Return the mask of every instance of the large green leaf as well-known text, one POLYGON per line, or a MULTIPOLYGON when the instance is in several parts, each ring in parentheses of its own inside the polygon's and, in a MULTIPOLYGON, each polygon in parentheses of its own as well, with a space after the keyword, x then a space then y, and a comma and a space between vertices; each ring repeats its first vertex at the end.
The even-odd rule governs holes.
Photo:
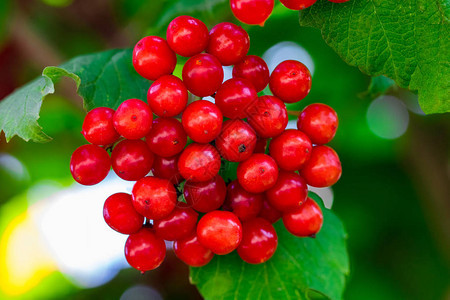
MULTIPOLYGON (((226 299, 247 299, 251 300, 262 299, 309 299, 313 295, 321 294, 331 299, 341 299, 345 283, 345 277, 349 271, 349 265, 345 242, 346 236, 342 223, 333 213, 322 206, 324 217, 324 223, 323 227, 315 239, 311 238, 298 238, 287 232, 280 220, 275 226, 279 240, 278 249, 272 258, 264 264, 253 265, 243 262, 235 252, 224 256, 215 256, 211 262, 203 268, 190 268, 191 282, 196 285, 204 298, 217 300, 226 299)), ((321 200, 314 195, 315 200, 321 204, 321 200)))
POLYGON ((449 28, 450 0, 405 0, 401 1, 385 0, 351 0, 345 3, 332 3, 326 0, 321 0, 309 8, 300 12, 300 25, 319 28, 325 41, 348 63, 359 68, 363 72, 373 76, 384 75, 392 79, 401 87, 408 88, 413 91, 418 91, 420 105, 425 113, 440 113, 450 111, 450 61, 450 32, 449 28))
POLYGON ((0 102, 0 131, 4 131, 8 142, 15 134, 27 141, 32 140, 38 142, 44 142, 50 139, 42 130, 37 121, 43 98, 47 95, 54 93, 56 84, 64 75, 75 80, 78 90, 78 94, 84 99, 84 107, 88 110, 100 106, 105 106, 113 108, 117 108, 120 103, 129 98, 136 98, 145 99, 145 95, 150 83, 135 72, 131 62, 131 50, 111 50, 109 51, 77 57, 58 67, 48 67, 44 69, 42 76, 20 88, 0 102))

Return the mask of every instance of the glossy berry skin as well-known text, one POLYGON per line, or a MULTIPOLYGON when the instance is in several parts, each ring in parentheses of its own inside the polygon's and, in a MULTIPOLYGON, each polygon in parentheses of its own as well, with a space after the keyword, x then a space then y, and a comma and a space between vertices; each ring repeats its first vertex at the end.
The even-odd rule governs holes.
POLYGON ((182 116, 182 124, 185 131, 190 138, 197 143, 208 143, 214 140, 219 134, 222 128, 223 116, 221 111, 215 104, 205 100, 199 100, 193 102, 187 106, 182 116))
POLYGON ((242 240, 242 225, 237 216, 230 212, 217 210, 208 213, 203 216, 198 223, 197 228, 197 236, 200 243, 214 253, 220 255, 224 255, 229 253, 236 249, 242 240))
POLYGON ((231 9, 236 18, 242 22, 248 24, 255 25, 259 25, 263 26, 265 22, 272 12, 274 5, 274 0, 230 0, 231 9))
POLYGON ((306 97, 310 91, 311 87, 311 75, 307 67, 300 62, 293 60, 287 60, 282 62, 275 68, 270 77, 269 84, 270 90, 272 91, 273 95, 279 98, 286 103, 294 103, 299 101, 306 97))
POLYGON ((82 133, 85 138, 89 143, 97 145, 107 145, 111 144, 115 142, 119 139, 120 135, 116 131, 113 124, 113 116, 115 112, 113 109, 106 107, 97 107, 88 112, 84 120, 82 127, 82 133))
POLYGON ((138 213, 149 219, 156 220, 162 219, 168 216, 172 212, 175 207, 177 199, 177 195, 175 189, 170 181, 163 179, 148 176, 138 180, 133 187, 132 194, 133 205, 138 213))
POLYGON ((266 191, 266 197, 270 204, 277 210, 283 212, 290 211, 296 209, 302 205, 305 201, 308 193, 306 181, 298 174, 294 172, 281 171, 279 174, 278 179, 276 183, 273 187, 266 191))
POLYGON ((164 260, 166 253, 166 248, 164 240, 156 236, 153 231, 149 228, 144 227, 139 231, 130 235, 127 240, 125 246, 125 256, 128 263, 134 268, 142 272, 152 270, 158 267, 164 260))
POLYGON ((308 185, 316 187, 327 187, 335 184, 339 179, 342 173, 342 168, 341 163, 337 154, 333 149, 327 146, 319 146, 313 147, 312 153, 310 158, 304 166, 300 171, 300 173, 306 181, 308 185))
POLYGON ((217 138, 215 144, 217 149, 223 158, 229 161, 236 162, 244 161, 251 156, 256 145, 257 137, 255 132, 249 124, 239 119, 232 120, 228 120, 223 123, 223 127, 221 132, 217 138))
POLYGON ((105 202, 103 208, 103 216, 105 221, 111 228, 120 233, 125 234, 130 234, 134 233, 138 231, 142 228, 144 221, 144 217, 138 213, 133 206, 132 202, 132 198, 130 194, 124 193, 117 193, 108 197, 105 202))
POLYGON ((246 56, 250 46, 250 40, 246 31, 241 27, 228 22, 224 22, 218 24, 211 29, 209 33, 210 39, 206 52, 207 52, 217 57, 221 64, 225 66, 233 65, 241 61, 246 56))
POLYGON ((125 180, 135 181, 147 175, 151 169, 154 159, 154 154, 149 149, 146 143, 141 140, 123 140, 115 146, 111 154, 111 160, 112 168, 119 177, 125 180))
POLYGON ((219 153, 217 151, 214 147, 208 144, 201 144, 193 143, 186 147, 180 156, 178 163, 178 168, 181 175, 187 180, 194 182, 208 181, 216 176, 220 169, 221 162, 219 153))
POLYGON ((171 157, 176 155, 180 153, 184 148, 187 142, 187 136, 185 132, 181 123, 177 119, 173 118, 158 118, 154 120, 152 129, 146 137, 146 141, 149 147, 152 152, 159 156, 166 157, 171 157))
POLYGON ((145 136, 149 132, 152 127, 153 116, 152 112, 150 108, 145 102, 138 99, 129 99, 120 104, 113 117, 113 121, 114 127, 118 133, 127 139, 139 139, 145 136))
POLYGON ((334 109, 327 105, 319 103, 315 103, 307 106, 303 110, 299 116, 297 122, 297 128, 307 134, 311 140, 312 143, 320 145, 328 143, 333 139, 336 133, 338 126, 338 117, 334 109))
POLYGON ((224 76, 223 69, 221 63, 215 56, 205 53, 201 53, 190 58, 184 65, 182 72, 182 78, 185 85, 190 92, 195 95, 201 97, 210 96, 214 94, 222 84, 224 76))
POLYGON ((255 88, 256 92, 260 92, 266 87, 269 82, 270 73, 267 65, 265 61, 261 57, 254 55, 247 55, 243 60, 238 63, 234 65, 232 72, 233 78, 243 78, 249 80, 255 88))
POLYGON ((153 228, 157 236, 158 236, 165 240, 172 241, 184 238, 188 236, 196 227, 198 215, 194 210, 190 208, 186 208, 176 207, 168 216, 162 219, 154 221, 153 228))
POLYGON ((178 163, 179 155, 175 155, 177 156, 167 157, 167 158, 159 156, 155 156, 153 164, 151 169, 154 176, 160 178, 170 180, 174 184, 180 184, 184 180, 178 170, 178 163))
POLYGON ((259 154, 253 154, 250 158, 238 164, 237 171, 237 178, 240 184, 243 188, 249 192, 254 193, 261 193, 265 191, 274 186, 277 180, 278 176, 278 167, 272 157, 269 156, 269 155, 257 153, 259 154))
POLYGON ((320 230, 322 226, 323 222, 323 215, 321 209, 315 201, 308 197, 304 204, 297 209, 283 214, 283 222, 287 230, 292 234, 299 237, 314 237, 320 230))
POLYGON ((171 49, 178 54, 185 57, 190 57, 200 53, 205 50, 208 44, 209 36, 208 28, 206 26, 201 20, 188 16, 178 16, 169 23, 166 34, 167 41, 171 49))
MULTIPOLYGON (((317 0, 280 0, 280 1, 283 5, 289 9, 294 10, 300 10, 304 9, 313 5, 317 0)), ((347 1, 349 0, 345 0, 347 1)))
POLYGON ((157 79, 150 87, 147 94, 147 101, 152 111, 160 117, 172 117, 181 113, 186 106, 188 99, 188 92, 182 80, 173 75, 166 75, 157 79))
POLYGON ((208 181, 198 182, 186 182, 184 186, 184 196, 186 200, 187 205, 191 207, 197 211, 204 213, 219 209, 225 201, 226 196, 227 188, 223 179, 219 174, 212 179, 208 181))
POLYGON ((263 205, 259 215, 259 217, 266 219, 268 221, 273 224, 274 223, 279 220, 282 216, 282 212, 281 212, 277 210, 265 199, 263 202, 263 205))
POLYGON ((260 212, 262 208, 264 198, 263 194, 255 194, 247 192, 238 182, 239 181, 235 180, 228 184, 227 189, 227 194, 226 201, 224 205, 224 209, 233 212, 241 221, 245 221, 257 217, 260 212))
POLYGON ((111 166, 110 158, 105 149, 95 145, 88 144, 81 146, 74 151, 71 157, 70 164, 70 170, 73 177, 77 182, 83 185, 93 185, 99 183, 107 176, 111 166))
POLYGON ((258 98, 248 110, 248 122, 254 129, 258 135, 263 138, 269 138, 274 137, 282 133, 285 129, 288 123, 288 116, 286 106, 281 100, 274 96, 266 95, 258 98))
POLYGON ((242 260, 251 264, 258 264, 263 263, 270 259, 276 251, 278 243, 278 238, 275 230, 271 223, 262 218, 256 218, 251 220, 247 221, 242 224, 243 228, 243 237, 241 242, 237 249, 237 251, 242 260))
POLYGON ((312 149, 312 145, 307 135, 298 130, 288 129, 278 136, 272 139, 269 146, 270 155, 274 158, 280 168, 287 171, 295 171, 300 169, 310 157, 312 149))
POLYGON ((218 90, 215 97, 215 103, 220 109, 223 113, 225 117, 233 119, 237 118, 239 119, 246 118, 247 114, 246 113, 247 109, 252 103, 256 101, 257 97, 257 93, 251 82, 246 79, 237 78, 233 78, 224 82, 222 86, 218 90))
POLYGON ((173 245, 173 249, 176 256, 182 261, 188 265, 194 267, 200 267, 204 266, 210 262, 214 256, 214 253, 210 250, 202 245, 198 240, 196 232, 192 232, 188 237, 174 241, 173 245))
POLYGON ((176 54, 172 50, 164 39, 156 36, 148 36, 139 41, 134 48, 133 55, 133 65, 136 71, 143 77, 149 80, 155 80, 162 76, 171 74, 175 68, 176 64, 176 54))

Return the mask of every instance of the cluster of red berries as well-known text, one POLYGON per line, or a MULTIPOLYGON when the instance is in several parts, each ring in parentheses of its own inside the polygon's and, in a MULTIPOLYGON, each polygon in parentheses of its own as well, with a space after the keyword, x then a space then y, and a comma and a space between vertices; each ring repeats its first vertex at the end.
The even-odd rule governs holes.
MULTIPOLYGON (((230 0, 231 9, 235 17, 242 22, 247 24, 256 25, 263 25, 265 21, 269 18, 274 8, 275 0, 230 0)), ((301 10, 309 7, 313 5, 317 0, 279 0, 283 5, 289 9, 294 10, 301 10)), ((335 3, 343 3, 351 0, 327 0, 335 3)))
POLYGON ((214 254, 225 255, 236 249, 242 260, 254 264, 265 262, 273 255, 277 247, 277 234, 272 224, 281 218, 288 231, 299 237, 313 236, 320 230, 323 220, 321 209, 313 200, 307 197, 307 184, 317 187, 325 187, 335 184, 341 175, 341 164, 334 150, 324 145, 334 137, 338 124, 337 116, 334 110, 325 104, 308 105, 299 116, 296 129, 287 129, 288 115, 285 103, 299 102, 310 92, 311 74, 301 62, 289 60, 280 63, 270 75, 265 61, 258 56, 248 55, 249 35, 240 27, 230 23, 220 23, 210 30, 199 20, 188 16, 179 16, 170 23, 167 30, 167 40, 154 36, 145 37, 136 44, 133 55, 133 65, 138 73, 153 82, 148 90, 147 103, 138 99, 127 99, 115 110, 105 107, 99 107, 87 112, 81 132, 90 144, 77 148, 71 158, 71 173, 76 181, 85 185, 94 185, 106 177, 111 167, 118 176, 124 180, 135 181, 131 194, 119 193, 111 195, 104 204, 104 219, 109 226, 120 233, 129 234, 125 247, 125 256, 130 265, 141 271, 151 270, 159 266, 165 257, 165 241, 174 241, 173 248, 177 257, 190 266, 203 266, 211 260, 214 254), (218 171, 232 162, 237 162, 237 179, 226 184, 218 171), (176 54, 190 57, 184 65, 181 80, 172 74, 177 60, 176 54), (232 78, 224 82, 223 65, 234 65, 232 78), (198 97, 213 96, 216 102, 199 100, 188 103, 189 93, 198 97), (257 96, 268 84, 273 95, 257 96), (111 156, 106 152, 112 148, 111 156))

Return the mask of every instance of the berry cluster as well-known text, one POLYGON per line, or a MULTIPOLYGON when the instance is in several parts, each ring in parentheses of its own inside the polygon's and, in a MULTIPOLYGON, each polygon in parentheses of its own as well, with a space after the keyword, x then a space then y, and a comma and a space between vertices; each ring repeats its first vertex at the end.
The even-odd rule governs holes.
POLYGON ((129 235, 125 247, 125 256, 130 265, 143 272, 159 266, 164 259, 166 250, 165 241, 173 241, 173 249, 178 258, 190 266, 203 266, 211 260, 214 254, 223 255, 236 250, 244 261, 254 264, 265 262, 273 255, 277 247, 277 234, 272 224, 281 218, 288 231, 299 237, 315 236, 322 226, 323 219, 320 207, 307 196, 307 186, 324 187, 335 184, 341 175, 341 165, 335 150, 325 145, 334 137, 338 124, 337 115, 332 108, 324 104, 313 104, 306 107, 298 117, 297 129, 287 129, 288 113, 285 104, 301 101, 310 91, 311 77, 307 68, 298 61, 288 60, 279 64, 270 75, 265 61, 257 56, 247 54, 249 47, 249 37, 242 28, 230 23, 221 23, 209 30, 200 20, 187 16, 179 16, 170 23, 167 30, 167 40, 154 36, 145 37, 136 44, 133 55, 133 65, 138 73, 153 82, 148 90, 147 103, 138 99, 127 99, 115 110, 105 107, 99 107, 87 112, 81 132, 90 144, 79 147, 72 155, 70 166, 74 179, 82 185, 95 185, 106 177, 111 167, 120 178, 135 182, 131 194, 117 192, 106 199, 103 213, 106 223, 114 230, 129 235), (237 179, 226 184, 219 171, 232 162, 238 163, 236 175, 237 179), (184 65, 181 79, 171 74, 175 67, 178 55, 190 57, 184 65), (232 78, 224 82, 223 65, 234 65, 232 78), (213 95, 215 102, 199 99, 189 103, 189 93, 200 98, 213 95), (273 95, 257 96, 268 84, 273 95))

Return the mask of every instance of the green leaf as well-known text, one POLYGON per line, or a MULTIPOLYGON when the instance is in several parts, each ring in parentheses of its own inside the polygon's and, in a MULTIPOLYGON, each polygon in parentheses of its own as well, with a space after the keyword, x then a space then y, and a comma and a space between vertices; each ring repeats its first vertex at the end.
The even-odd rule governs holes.
POLYGON ((386 94, 389 90, 394 88, 396 87, 395 82, 391 79, 387 77, 380 75, 382 76, 372 77, 368 88, 367 91, 364 92, 360 94, 360 97, 364 98, 366 97, 370 99, 373 99, 381 95, 382 95, 386 94))
POLYGON ((146 92, 150 83, 136 73, 132 65, 132 50, 111 50, 109 51, 77 57, 58 67, 48 67, 44 69, 42 76, 20 88, 0 102, 0 130, 4 131, 7 141, 16 135, 27 141, 32 140, 36 142, 45 142, 51 139, 42 130, 37 121, 43 98, 47 95, 55 92, 55 83, 65 76, 74 80, 78 89, 78 94, 84 99, 84 107, 88 110, 101 106, 115 108, 126 99, 133 98, 145 99, 146 92))
POLYGON ((323 207, 320 199, 314 194, 313 198, 321 205, 324 216, 324 224, 316 238, 299 238, 292 235, 285 229, 281 221, 277 222, 275 226, 279 241, 277 250, 273 257, 266 263, 255 265, 248 264, 242 261, 235 251, 229 255, 221 256, 216 255, 208 265, 200 268, 190 267, 191 282, 196 285, 204 298, 217 300, 226 299, 310 299, 321 294, 331 299, 341 299, 345 283, 345 277, 349 271, 349 264, 345 241, 346 235, 342 223, 331 211, 323 207))
POLYGON ((364 1, 354 0, 344 3, 332 3, 325 0, 321 0, 309 8, 300 12, 300 25, 319 28, 325 41, 349 64, 357 67, 365 73, 373 76, 384 75, 394 80, 400 87, 407 88, 413 91, 418 91, 420 105, 425 113, 441 113, 450 111, 450 61, 450 33, 449 26, 450 4, 449 0, 406 0, 402 1, 382 0, 372 0, 364 1))

